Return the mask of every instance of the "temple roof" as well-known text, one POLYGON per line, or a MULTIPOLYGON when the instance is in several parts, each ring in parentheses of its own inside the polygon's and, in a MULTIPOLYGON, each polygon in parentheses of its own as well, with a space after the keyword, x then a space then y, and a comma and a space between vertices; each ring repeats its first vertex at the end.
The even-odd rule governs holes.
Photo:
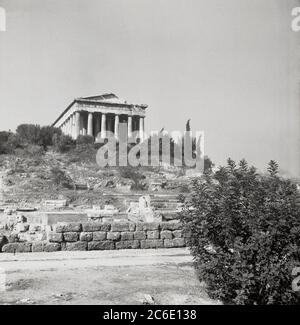
POLYGON ((140 104, 142 105, 131 104, 124 100, 119 98, 119 97, 112 93, 105 93, 105 94, 93 96, 85 97, 81 97, 76 99, 76 100, 81 101, 89 101, 102 103, 115 104, 141 106, 139 107, 146 108, 147 106, 148 105, 140 104))
POLYGON ((54 126, 56 122, 60 120, 60 119, 73 105, 77 103, 82 104, 90 104, 88 103, 99 105, 99 104, 105 106, 117 106, 121 107, 122 106, 127 107, 131 109, 135 107, 136 108, 144 110, 149 106, 145 104, 133 104, 119 98, 119 97, 112 93, 105 93, 105 94, 93 96, 76 98, 72 102, 59 116, 55 121, 53 124, 54 126))

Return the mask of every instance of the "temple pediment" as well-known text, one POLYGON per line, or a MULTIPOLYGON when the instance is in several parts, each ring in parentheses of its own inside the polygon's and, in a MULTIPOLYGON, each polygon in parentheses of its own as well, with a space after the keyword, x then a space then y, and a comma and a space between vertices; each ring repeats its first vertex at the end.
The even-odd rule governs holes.
POLYGON ((112 93, 105 93, 105 94, 93 96, 76 98, 64 111, 56 120, 53 124, 53 126, 60 128, 64 134, 70 135, 75 139, 80 135, 89 135, 97 138, 99 133, 103 139, 106 135, 106 131, 112 131, 118 139, 119 123, 127 122, 128 126, 128 136, 130 137, 133 131, 140 131, 140 138, 143 138, 145 112, 147 105, 143 104, 139 105, 130 103, 121 99, 116 95, 112 93))

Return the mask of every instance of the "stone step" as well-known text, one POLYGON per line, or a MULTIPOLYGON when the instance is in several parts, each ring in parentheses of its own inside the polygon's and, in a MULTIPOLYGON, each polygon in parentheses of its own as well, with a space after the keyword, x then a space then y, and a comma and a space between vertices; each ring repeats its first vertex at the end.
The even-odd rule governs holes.
POLYGON ((33 212, 23 213, 27 220, 27 223, 32 224, 52 225, 58 222, 84 222, 88 221, 88 218, 87 213, 83 212, 71 211, 46 212, 41 212, 37 211, 38 212, 33 212))

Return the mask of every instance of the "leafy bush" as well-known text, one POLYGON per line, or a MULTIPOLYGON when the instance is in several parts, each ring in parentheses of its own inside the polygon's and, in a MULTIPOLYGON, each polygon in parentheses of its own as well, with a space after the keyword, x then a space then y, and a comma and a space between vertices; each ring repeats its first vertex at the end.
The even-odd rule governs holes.
POLYGON ((17 127, 16 132, 25 143, 34 144, 38 145, 40 141, 40 137, 41 129, 39 125, 27 124, 22 124, 17 127))
POLYGON ((52 177, 53 181, 57 186, 61 186, 69 189, 73 187, 73 183, 72 179, 68 176, 67 176, 65 172, 58 167, 53 167, 51 170, 52 177))
POLYGON ((75 147, 75 142, 70 136, 62 134, 61 135, 55 134, 54 133, 53 140, 53 146, 54 150, 58 152, 63 153, 67 152, 75 147))
POLYGON ((10 135, 10 133, 5 131, 1 131, 3 132, 0 132, 0 154, 4 154, 9 153, 9 149, 7 145, 8 139, 10 135))
POLYGON ((79 135, 77 139, 76 140, 76 144, 79 145, 93 144, 95 142, 94 137, 87 135, 79 135))
POLYGON ((2 131, 4 132, 0 132, 0 154, 7 154, 14 153, 16 148, 23 148, 23 142, 19 135, 13 134, 15 133, 10 132, 2 131))
POLYGON ((120 167, 120 176, 124 178, 131 179, 134 183, 132 187, 132 189, 138 190, 142 190, 145 189, 145 185, 143 181, 145 178, 145 176, 141 174, 138 170, 130 166, 126 166, 128 167, 120 167))
POLYGON ((207 173, 202 177, 194 180, 192 186, 192 192, 190 198, 182 199, 184 206, 182 217, 185 229, 190 232, 189 246, 195 259, 195 265, 200 279, 208 285, 208 292, 211 297, 220 299, 226 302, 240 304, 298 304, 300 300, 299 295, 292 290, 292 269, 299 265, 300 256, 299 252, 300 238, 300 209, 296 202, 297 198, 297 188, 290 180, 283 179, 278 176, 278 165, 273 161, 269 162, 268 175, 259 175, 254 167, 249 167, 244 159, 237 165, 229 158, 227 167, 221 167, 215 174, 207 173))
POLYGON ((62 133, 61 129, 50 126, 44 126, 40 128, 39 143, 41 145, 45 148, 48 146, 52 146, 53 144, 53 138, 56 133, 57 136, 61 136, 62 134, 62 133))

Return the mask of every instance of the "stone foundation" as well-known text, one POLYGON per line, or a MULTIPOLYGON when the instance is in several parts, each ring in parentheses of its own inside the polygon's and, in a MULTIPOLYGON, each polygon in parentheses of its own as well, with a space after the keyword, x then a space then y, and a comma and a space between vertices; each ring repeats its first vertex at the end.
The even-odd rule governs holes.
POLYGON ((10 253, 35 252, 71 251, 98 250, 131 249, 168 248, 182 247, 186 246, 186 240, 188 235, 184 233, 180 222, 143 223, 121 222, 106 223, 96 222, 87 222, 85 223, 59 223, 52 226, 51 230, 47 234, 47 240, 43 241, 25 242, 9 242, 3 245, 2 252, 10 253))

